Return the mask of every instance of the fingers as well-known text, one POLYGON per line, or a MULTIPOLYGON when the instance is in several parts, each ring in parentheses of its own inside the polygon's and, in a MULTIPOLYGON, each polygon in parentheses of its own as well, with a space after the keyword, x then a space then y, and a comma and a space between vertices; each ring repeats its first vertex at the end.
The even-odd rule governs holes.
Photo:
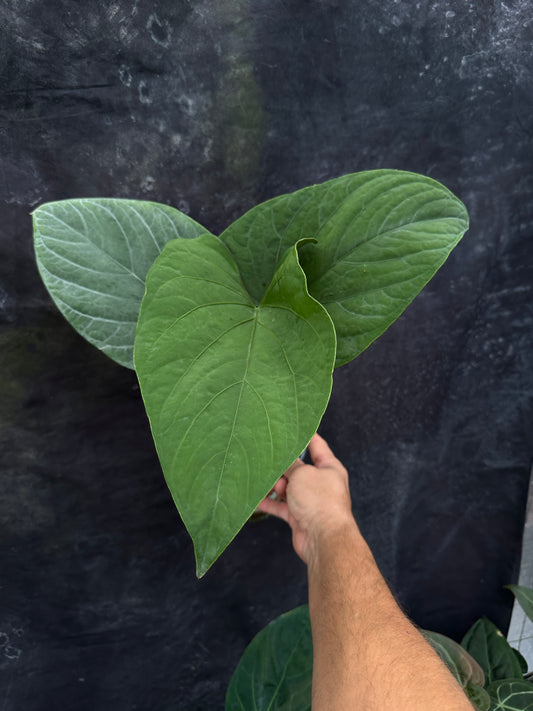
POLYGON ((274 491, 278 498, 284 498, 286 493, 286 489, 288 481, 286 477, 282 476, 275 484, 273 488, 273 493, 274 491))
POLYGON ((300 459, 298 457, 293 463, 287 470, 281 479, 285 478, 285 479, 288 483, 288 481, 293 473, 299 468, 303 466, 306 466, 304 462, 300 459))
POLYGON ((259 511, 273 515, 288 522, 288 506, 285 500, 287 487, 289 478, 294 472, 298 468, 302 466, 307 466, 298 458, 289 468, 285 473, 274 485, 270 493, 276 493, 276 498, 270 498, 270 494, 258 504, 259 511))
POLYGON ((287 522, 288 522, 288 506, 286 502, 284 502, 273 500, 267 497, 260 502, 258 506, 258 510, 265 513, 275 516, 287 522))
POLYGON ((325 467, 334 465, 337 461, 337 460, 326 441, 317 433, 316 433, 311 440, 308 447, 314 465, 318 467, 325 467))

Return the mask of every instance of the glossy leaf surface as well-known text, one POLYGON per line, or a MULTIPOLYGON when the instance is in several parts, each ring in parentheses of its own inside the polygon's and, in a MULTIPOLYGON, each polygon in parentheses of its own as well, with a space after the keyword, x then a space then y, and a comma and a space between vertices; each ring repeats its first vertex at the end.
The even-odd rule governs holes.
POLYGON ((487 688, 492 701, 491 711, 533 711, 533 683, 524 680, 514 679, 509 679, 491 683, 487 688))
POLYGON ((505 587, 510 589, 513 593, 526 614, 531 621, 533 621, 533 589, 525 586, 517 585, 509 585, 505 587))
POLYGON ((148 273, 135 344, 134 361, 162 468, 172 495, 195 546, 198 575, 202 575, 226 547, 285 470, 304 449, 317 428, 329 398, 335 354, 335 331, 326 310, 307 294, 305 276, 299 264, 297 244, 288 250, 259 306, 254 304, 245 290, 230 252, 218 238, 206 234, 194 240, 175 240, 167 245, 148 273))
POLYGON ((521 664, 513 650, 500 630, 487 617, 483 617, 470 628, 460 644, 464 647, 480 665, 484 672, 487 684, 501 679, 514 678, 521 678, 522 674, 521 664))
POLYGON ((312 643, 311 630, 307 606, 302 606, 280 616, 257 634, 245 651, 231 679, 226 696, 225 711, 311 711, 312 659, 312 643))
POLYGON ((253 299, 257 302, 273 273, 280 255, 300 238, 315 238, 318 245, 302 249, 301 263, 308 278, 309 292, 326 307, 334 323, 337 334, 337 365, 342 365, 357 356, 399 316, 443 263, 468 227, 468 216, 464 205, 442 185, 424 176, 396 170, 379 170, 352 174, 272 199, 253 208, 225 230, 220 237, 228 246, 238 264, 244 283, 253 299))
POLYGON ((58 308, 76 330, 91 343, 121 365, 133 368, 133 347, 137 320, 145 286, 146 273, 166 242, 177 237, 191 238, 207 231, 180 211, 152 202, 98 198, 69 200, 44 204, 33 212, 35 253, 41 277, 58 308))

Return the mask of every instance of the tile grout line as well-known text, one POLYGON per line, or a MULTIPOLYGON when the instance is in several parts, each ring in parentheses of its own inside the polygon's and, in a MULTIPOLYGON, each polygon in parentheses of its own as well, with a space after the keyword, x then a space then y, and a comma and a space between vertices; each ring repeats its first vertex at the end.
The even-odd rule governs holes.
MULTIPOLYGON (((533 466, 530 475, 526 513, 522 543, 521 561, 518 584, 529 587, 533 587, 533 466)), ((517 646, 522 655, 526 658, 529 668, 533 668, 533 623, 525 614, 518 602, 515 599, 507 638, 509 642, 517 646)))

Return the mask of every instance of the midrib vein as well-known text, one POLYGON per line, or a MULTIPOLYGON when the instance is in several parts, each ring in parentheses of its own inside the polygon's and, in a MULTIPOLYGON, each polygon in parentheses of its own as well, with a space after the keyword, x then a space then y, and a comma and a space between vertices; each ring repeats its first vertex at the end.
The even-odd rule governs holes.
POLYGON ((256 309, 254 317, 253 326, 249 344, 247 356, 236 406, 230 433, 223 460, 217 485, 217 489, 213 509, 213 514, 211 517, 207 539, 210 539, 215 510, 216 510, 220 496, 220 490, 226 466, 227 459, 233 436, 240 407, 243 392, 250 363, 253 345, 257 328, 259 310, 256 309))

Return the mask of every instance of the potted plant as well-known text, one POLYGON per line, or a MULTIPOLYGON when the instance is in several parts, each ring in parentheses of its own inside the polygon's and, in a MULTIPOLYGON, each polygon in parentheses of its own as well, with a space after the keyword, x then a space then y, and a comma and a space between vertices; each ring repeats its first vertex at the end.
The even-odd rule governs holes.
MULTIPOLYGON (((305 605, 285 613, 274 620, 256 635, 243 654, 231 678, 226 697, 225 711, 277 711, 285 708, 289 699, 291 711, 310 711, 313 657, 311 630, 308 609, 305 605)), ((422 632, 462 687, 476 711, 522 711, 533 708, 533 685, 526 661, 519 652, 511 647, 500 630, 484 616, 468 630, 460 644, 442 634, 426 631, 422 632)), ((509 586, 529 618, 533 621, 533 589, 522 586, 509 586)), ((425 673, 417 667, 417 659, 412 659, 413 675, 425 673)))
POLYGON ((44 204, 33 212, 35 251, 40 274, 58 308, 80 334, 117 362, 136 371, 162 468, 172 496, 194 543, 198 576, 203 575, 235 536, 282 473, 304 449, 319 425, 331 392, 333 370, 356 357, 394 322, 447 258, 468 227, 466 207, 446 188, 430 178, 403 171, 378 170, 351 174, 272 199, 252 208, 217 237, 177 209, 151 202, 107 199, 76 199, 44 204))

